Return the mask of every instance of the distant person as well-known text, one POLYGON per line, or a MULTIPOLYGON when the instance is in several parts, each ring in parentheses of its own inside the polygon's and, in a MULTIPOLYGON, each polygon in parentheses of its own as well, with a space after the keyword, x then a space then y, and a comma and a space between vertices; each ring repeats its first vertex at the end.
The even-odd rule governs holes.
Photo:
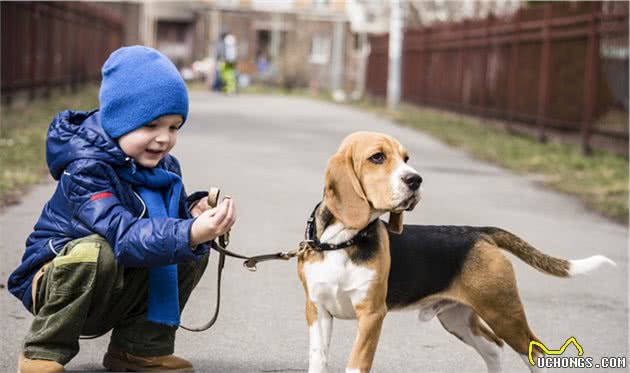
MULTIPOLYGON (((237 65, 237 44, 235 36, 232 34, 227 32, 222 34, 221 39, 217 45, 217 52, 218 80, 221 85, 221 89, 228 94, 232 94, 236 92, 237 84, 237 73, 236 69, 237 65)), ((217 85, 214 87, 218 87, 218 83, 217 85)))
POLYGON ((103 366, 114 371, 192 371, 192 363, 173 355, 175 335, 183 308, 206 268, 209 254, 206 243, 227 232, 236 220, 235 205, 228 197, 215 209, 208 209, 207 194, 200 192, 187 196, 182 183, 179 162, 169 153, 176 143, 178 132, 188 117, 188 94, 183 80, 174 65, 158 51, 141 46, 119 48, 109 56, 102 69, 102 82, 99 93, 100 109, 87 112, 63 111, 52 120, 47 137, 47 160, 51 174, 58 182, 56 190, 45 206, 27 242, 22 262, 9 278, 8 288, 35 316, 19 357, 18 371, 22 373, 64 372, 64 367, 79 351, 80 335, 101 335, 113 329, 108 349, 103 358, 103 366))
POLYGON ((219 92, 223 91, 224 86, 224 82, 221 76, 221 66, 225 59, 225 38, 228 33, 226 32, 222 32, 216 44, 215 49, 215 58, 214 77, 212 86, 212 90, 219 92))

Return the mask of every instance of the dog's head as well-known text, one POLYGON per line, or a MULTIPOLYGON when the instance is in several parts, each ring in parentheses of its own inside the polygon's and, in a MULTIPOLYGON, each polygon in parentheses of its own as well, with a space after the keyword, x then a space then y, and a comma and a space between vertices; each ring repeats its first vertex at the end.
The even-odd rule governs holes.
POLYGON ((402 213, 413 209, 420 200, 420 187, 422 180, 418 172, 407 164, 409 158, 406 150, 397 140, 384 134, 369 132, 356 132, 345 138, 337 151, 329 160, 326 172, 325 189, 325 204, 332 214, 348 228, 361 229, 366 226, 373 217, 390 211, 389 230, 399 234, 402 230, 402 213))

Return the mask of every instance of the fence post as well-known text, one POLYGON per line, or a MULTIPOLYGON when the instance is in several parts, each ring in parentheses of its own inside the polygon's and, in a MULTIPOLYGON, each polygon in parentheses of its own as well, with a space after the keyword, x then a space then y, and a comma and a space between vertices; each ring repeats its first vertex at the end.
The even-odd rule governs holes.
POLYGON ((492 15, 488 15, 483 21, 483 34, 482 38, 483 52, 483 58, 482 56, 483 66, 481 80, 481 87, 479 101, 477 108, 474 112, 481 117, 488 117, 487 99, 488 81, 487 83, 488 71, 488 62, 492 47, 492 44, 490 40, 490 34, 489 30, 492 19, 492 15))
POLYGON ((30 38, 29 53, 30 55, 28 59, 29 63, 28 69, 29 91, 29 98, 33 99, 36 95, 37 86, 34 82, 36 81, 36 69, 38 65, 38 38, 39 6, 37 2, 32 2, 30 5, 29 30, 30 28, 29 34, 30 38))
POLYGON ((599 10, 597 4, 593 3, 590 11, 589 28, 587 39, 587 45, 585 59, 584 97, 583 105, 582 136, 582 150, 585 155, 589 155, 593 152, 590 144, 590 140, 596 96, 599 42, 599 38, 597 34, 597 17, 599 10))
POLYGON ((543 41, 541 57, 540 71, 538 97, 539 97, 538 101, 537 122, 539 131, 538 136, 538 140, 541 142, 546 142, 545 125, 547 111, 548 97, 549 75, 551 36, 552 4, 546 4, 544 10, 543 35, 543 41))
POLYGON ((69 36, 67 65, 68 71, 68 79, 70 83, 70 89, 73 93, 77 91, 78 87, 77 77, 78 79, 77 62, 78 47, 77 43, 78 37, 78 23, 72 22, 72 15, 75 14, 75 9, 68 8, 65 14, 67 25, 66 31, 68 32, 69 36))
POLYGON ((460 43, 459 48, 458 65, 457 75, 456 77, 458 86, 459 98, 459 110, 465 111, 465 99, 463 89, 464 65, 464 55, 466 48, 464 36, 466 35, 468 20, 464 20, 462 24, 457 28, 455 33, 456 37, 454 39, 455 41, 460 43))
MULTIPOLYGON (((6 99, 7 104, 11 104, 14 95, 16 91, 15 85, 16 67, 19 62, 19 57, 15 52, 9 55, 10 62, 7 68, 8 73, 2 78, 6 79, 5 84, 10 88, 6 99)), ((17 24, 17 8, 18 4, 14 3, 6 3, 2 4, 6 6, 5 11, 8 15, 5 21, 7 20, 9 32, 16 32, 17 24)), ((12 37, 9 40, 10 50, 12 51, 16 50, 16 38, 12 37)))
POLYGON ((61 59, 60 67, 62 84, 62 90, 65 94, 70 91, 70 80, 71 78, 70 73, 71 69, 69 55, 69 47, 72 42, 68 28, 70 21, 66 21, 70 7, 65 3, 61 3, 63 4, 60 10, 59 17, 61 21, 61 39, 65 42, 59 46, 61 59))
POLYGON ((511 134, 513 131, 512 125, 515 119, 516 94, 518 66, 519 58, 519 43, 520 29, 519 18, 520 12, 517 12, 514 17, 513 25, 513 29, 511 37, 511 44, 510 67, 509 66, 510 75, 508 79, 508 106, 507 110, 508 119, 506 122, 506 130, 511 134))
POLYGON ((52 6, 49 2, 43 10, 42 16, 43 30, 46 30, 45 35, 45 49, 44 55, 47 57, 44 63, 44 75, 42 80, 44 88, 43 95, 46 98, 50 96, 51 85, 51 81, 53 61, 50 60, 54 50, 52 45, 53 43, 55 31, 55 26, 53 18, 53 11, 52 6))
POLYGON ((420 98, 419 102, 423 105, 428 105, 431 99, 432 99, 430 91, 427 88, 427 84, 429 80, 427 77, 427 73, 428 69, 431 65, 431 36, 433 33, 433 26, 424 26, 422 29, 422 40, 423 48, 421 48, 420 59, 421 57, 422 65, 420 87, 420 98))

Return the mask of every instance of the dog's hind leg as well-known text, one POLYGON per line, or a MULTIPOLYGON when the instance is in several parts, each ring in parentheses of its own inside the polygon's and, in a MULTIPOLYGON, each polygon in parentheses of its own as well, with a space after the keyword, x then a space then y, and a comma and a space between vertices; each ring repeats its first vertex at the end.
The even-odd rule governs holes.
MULTIPOLYGON (((532 372, 540 372, 544 370, 536 366, 531 366, 528 361, 529 345, 531 341, 540 341, 530 329, 518 291, 515 274, 511 262, 494 246, 486 242, 482 242, 469 253, 470 259, 467 266, 463 269, 461 277, 453 287, 453 291, 462 294, 463 302, 468 305, 485 322, 498 338, 504 341, 521 356, 532 372)), ((538 347, 534 346, 534 359, 544 353, 538 347)))
MULTIPOLYGON (((485 307, 478 305, 474 308, 495 334, 517 352, 529 368, 531 372, 538 373, 546 371, 545 369, 537 366, 531 366, 528 359, 529 345, 531 341, 541 342, 531 330, 528 324, 523 307, 517 294, 516 287, 511 291, 507 290, 502 292, 504 305, 501 307, 485 307)), ((535 345, 533 349, 534 360, 544 353, 535 345)), ((490 302, 485 302, 484 305, 490 304, 490 302)))
POLYGON ((309 373, 327 373, 328 353, 332 328, 332 318, 330 314, 322 308, 317 306, 309 300, 306 301, 306 317, 309 328, 309 373))
POLYGON ((437 316, 444 328, 459 339, 474 348, 481 356, 485 362, 489 373, 496 373, 501 372, 501 360, 500 358, 502 343, 494 334, 479 318, 472 309, 462 304, 458 304, 441 312, 437 316))

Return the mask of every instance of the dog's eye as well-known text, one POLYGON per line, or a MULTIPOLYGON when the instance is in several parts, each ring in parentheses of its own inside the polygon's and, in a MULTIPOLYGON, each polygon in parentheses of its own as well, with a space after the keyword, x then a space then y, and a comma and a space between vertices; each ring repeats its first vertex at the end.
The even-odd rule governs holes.
POLYGON ((381 164, 383 163, 385 159, 385 155, 381 152, 380 152, 373 154, 368 160, 373 163, 377 164, 381 164))
POLYGON ((406 164, 409 160, 409 157, 407 156, 404 157, 404 161, 406 164))

